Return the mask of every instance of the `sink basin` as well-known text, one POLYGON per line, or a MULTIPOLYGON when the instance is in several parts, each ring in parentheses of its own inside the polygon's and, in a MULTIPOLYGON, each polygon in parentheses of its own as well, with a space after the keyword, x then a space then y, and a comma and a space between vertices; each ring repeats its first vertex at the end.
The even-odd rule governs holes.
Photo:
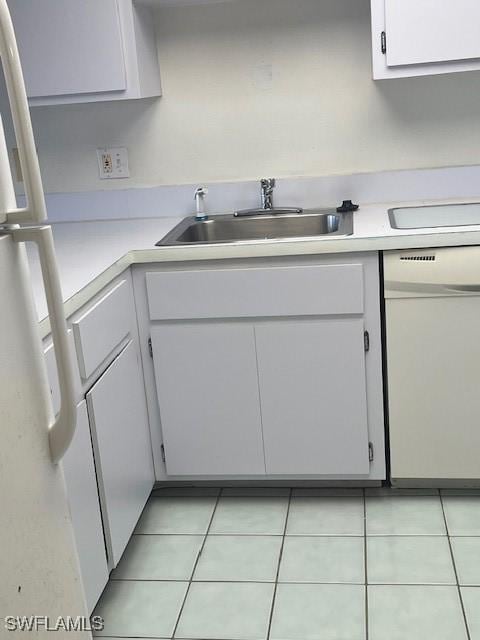
POLYGON ((333 213, 331 209, 306 211, 302 213, 292 213, 278 215, 264 214, 246 217, 236 217, 232 215, 217 215, 200 222, 193 217, 187 217, 161 240, 155 246, 162 246, 222 243, 232 243, 246 241, 307 238, 316 237, 346 236, 353 234, 353 218, 352 213, 333 213))
POLYGON ((459 226, 480 225, 480 203, 469 203, 465 204, 439 205, 397 208, 389 210, 389 218, 391 227, 397 229, 415 229, 445 227, 459 226))

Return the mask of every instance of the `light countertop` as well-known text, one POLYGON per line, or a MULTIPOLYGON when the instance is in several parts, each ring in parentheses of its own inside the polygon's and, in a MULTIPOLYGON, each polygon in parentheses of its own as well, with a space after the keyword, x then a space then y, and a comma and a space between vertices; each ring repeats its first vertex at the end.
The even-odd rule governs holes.
MULTIPOLYGON (((273 240, 251 241, 234 244, 199 245, 191 247, 154 247, 156 243, 180 221, 179 217, 143 218, 115 220, 56 223, 52 225, 67 316, 71 315, 110 282, 132 264, 256 257, 271 257, 285 255, 309 255, 329 253, 372 251, 480 244, 480 226, 448 227, 429 229, 400 230, 390 228, 387 209, 398 206, 416 206, 434 203, 430 202, 413 202, 409 203, 388 203, 363 205, 354 215, 354 231, 352 236, 312 238, 297 240, 273 240)), ((33 289, 42 335, 46 336, 49 332, 46 304, 38 259, 34 248, 29 247, 33 289)), ((467 201, 456 200, 447 202, 458 203, 467 201)))

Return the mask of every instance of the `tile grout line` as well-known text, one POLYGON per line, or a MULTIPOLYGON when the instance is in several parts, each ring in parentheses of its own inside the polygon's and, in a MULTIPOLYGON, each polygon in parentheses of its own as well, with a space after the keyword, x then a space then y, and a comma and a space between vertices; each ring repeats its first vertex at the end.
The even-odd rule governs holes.
MULTIPOLYGON (((276 580, 221 580, 191 580, 197 584, 275 584, 276 580)), ((341 584, 363 586, 366 582, 348 582, 337 580, 332 580, 328 582, 307 580, 279 580, 277 584, 341 584)), ((180 582, 184 584, 190 581, 168 578, 111 578, 110 582, 180 582)), ((440 582, 414 582, 410 583, 406 582, 372 582, 369 584, 393 586, 397 584, 408 585, 412 586, 418 584, 426 586, 446 586, 446 583, 440 582)), ((468 585, 476 587, 476 585, 468 585)))
MULTIPOLYGON (((360 586, 365 586, 365 582, 337 581, 312 581, 286 580, 277 582, 282 585, 335 585, 360 586)), ((449 583, 441 582, 370 582, 368 586, 425 586, 429 587, 436 586, 458 586, 453 582, 449 583)), ((274 580, 269 581, 251 580, 221 580, 192 580, 196 584, 275 584, 274 580)), ((123 578, 119 579, 111 579, 110 582, 150 582, 173 583, 185 583, 189 582, 188 580, 172 579, 152 579, 123 578)), ((480 589, 480 585, 461 585, 473 588, 480 589)))
POLYGON ((208 535, 216 512, 218 504, 223 492, 223 489, 220 489, 217 495, 215 504, 204 537, 204 539, 199 551, 193 567, 183 601, 179 611, 172 635, 170 640, 174 640, 180 620, 181 616, 183 612, 188 595, 193 581, 193 577, 207 540, 208 535))
MULTIPOLYGON (((373 533, 368 535, 369 538, 419 538, 440 538, 445 537, 445 534, 433 533, 404 533, 400 534, 392 533, 385 533, 377 534, 373 533)), ((302 534, 299 533, 287 534, 287 537, 304 538, 336 538, 340 537, 349 539, 364 538, 364 534, 352 534, 342 533, 341 535, 330 533, 311 533, 302 534)), ((238 533, 230 532, 228 533, 208 533, 213 537, 226 537, 230 536, 241 537, 275 537, 280 538, 283 534, 261 533, 238 533)), ((132 537, 150 536, 151 537, 173 536, 182 537, 203 537, 205 533, 172 533, 133 533, 132 537)), ((451 536, 457 538, 480 538, 480 535, 463 535, 451 536)))
POLYGON ((363 490, 363 497, 364 519, 364 564, 365 586, 365 636, 366 640, 368 640, 369 636, 369 622, 368 599, 368 574, 367 541, 367 513, 366 502, 367 498, 365 490, 363 490))
POLYGON ((439 489, 439 498, 442 510, 442 512, 446 529, 447 538, 456 581, 456 585, 458 594, 463 616, 465 627, 468 640, 471 640, 470 632, 463 600, 459 582, 458 573, 456 564, 451 541, 450 533, 444 505, 443 498, 441 491, 439 489))
POLYGON ((282 541, 280 549, 279 557, 275 581, 270 613, 267 630, 266 640, 270 640, 271 629, 273 618, 274 609, 278 585, 278 581, 282 559, 289 516, 293 492, 292 487, 290 490, 288 500, 286 516, 283 531, 282 541))

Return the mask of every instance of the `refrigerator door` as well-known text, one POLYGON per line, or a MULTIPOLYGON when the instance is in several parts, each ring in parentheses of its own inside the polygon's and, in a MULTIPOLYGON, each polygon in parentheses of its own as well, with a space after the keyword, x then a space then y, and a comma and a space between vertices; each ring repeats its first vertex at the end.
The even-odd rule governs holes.
MULTIPOLYGON (((4 627, 6 616, 48 616, 50 625, 56 624, 58 616, 87 616, 87 609, 80 576, 65 488, 61 467, 52 463, 46 426, 53 420, 49 390, 29 281, 29 275, 24 245, 16 243, 10 234, 0 235, 0 430, 2 439, 0 449, 0 499, 2 524, 0 528, 0 627, 4 627)), ((71 632, 65 635, 73 639, 91 637, 91 633, 71 632)))
POLYGON ((6 0, 0 0, 0 54, 14 126, 26 197, 26 207, 20 208, 14 205, 0 212, 0 224, 3 216, 11 224, 21 223, 34 224, 43 223, 47 217, 42 183, 31 122, 23 75, 14 30, 6 0))
MULTIPOLYGON (((64 454, 73 439, 76 421, 76 408, 75 404, 73 366, 68 345, 66 321, 64 315, 62 295, 51 229, 47 226, 20 227, 10 224, 9 231, 16 242, 35 242, 38 247, 47 301, 59 381, 61 396, 61 404, 58 416, 48 424, 51 456, 54 462, 58 462, 64 454)), ((24 214, 34 214, 33 219, 42 220, 45 216, 45 204, 26 98, 10 19, 4 0, 0 0, 0 32, 8 46, 7 53, 1 51, 2 40, 0 37, 0 52, 4 55, 3 59, 6 76, 8 70, 12 76, 13 92, 9 92, 12 113, 14 117, 19 147, 23 144, 25 154, 23 168, 27 197, 34 206, 21 211, 17 209, 2 122, 0 117, 0 224, 24 221, 24 214), (9 61, 5 66, 5 59, 9 61)))
POLYGON ((6 182, 5 186, 1 183, 3 182, 1 176, 6 176, 10 177, 10 167, 7 148, 5 139, 1 112, 0 114, 0 187, 2 188, 0 194, 0 225, 7 223, 7 211, 9 207, 9 203, 15 204, 15 195, 13 191, 13 185, 11 179, 4 181, 6 182))
MULTIPOLYGON (((64 315, 62 294, 51 229, 47 226, 29 227, 21 227, 14 225, 6 229, 15 241, 21 243, 30 241, 36 243, 38 247, 47 302, 57 368, 61 399, 60 410, 57 416, 47 424, 51 455, 53 461, 58 462, 64 454, 73 439, 76 423, 76 414, 73 367, 68 342, 66 321, 64 315)), ((12 209, 15 199, 2 125, 0 117, 0 211, 8 211, 12 209)))

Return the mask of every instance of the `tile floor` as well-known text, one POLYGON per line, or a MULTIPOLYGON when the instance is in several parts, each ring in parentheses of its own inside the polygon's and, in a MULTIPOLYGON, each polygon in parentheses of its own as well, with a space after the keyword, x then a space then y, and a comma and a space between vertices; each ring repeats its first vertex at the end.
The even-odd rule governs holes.
POLYGON ((425 491, 285 489, 208 489, 167 489, 154 491, 123 557, 94 612, 106 620, 100 637, 137 639, 158 638, 208 640, 480 640, 480 491, 425 491))

